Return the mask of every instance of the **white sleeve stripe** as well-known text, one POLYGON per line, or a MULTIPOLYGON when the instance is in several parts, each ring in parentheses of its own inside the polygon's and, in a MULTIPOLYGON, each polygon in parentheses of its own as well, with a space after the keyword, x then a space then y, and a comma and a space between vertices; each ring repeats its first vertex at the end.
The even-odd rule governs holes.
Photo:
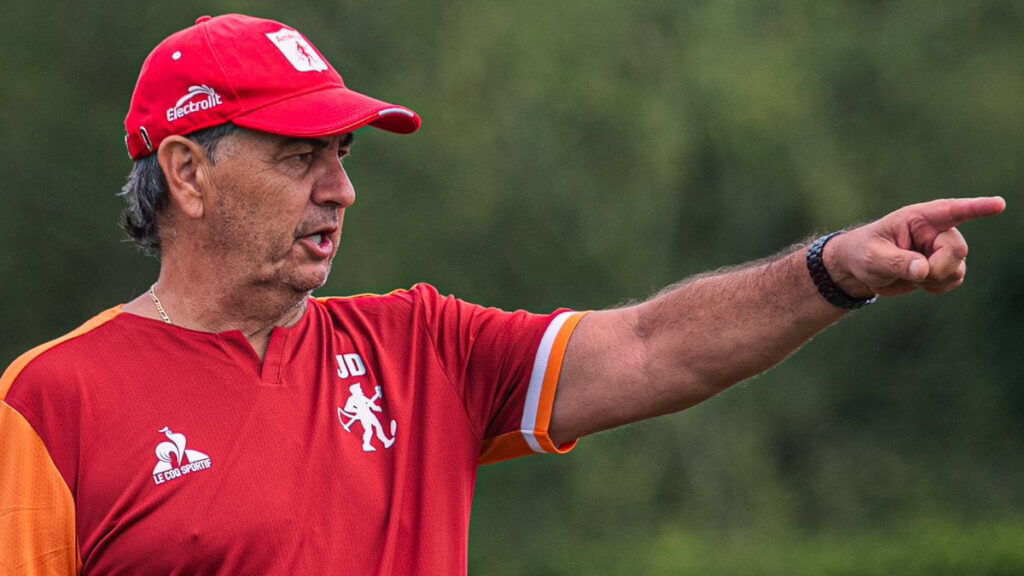
POLYGON ((551 353, 554 344, 561 329, 573 312, 563 312, 555 317, 548 326, 540 342, 536 356, 525 401, 520 430, 531 449, 539 453, 545 452, 537 440, 535 433, 541 395, 551 353))

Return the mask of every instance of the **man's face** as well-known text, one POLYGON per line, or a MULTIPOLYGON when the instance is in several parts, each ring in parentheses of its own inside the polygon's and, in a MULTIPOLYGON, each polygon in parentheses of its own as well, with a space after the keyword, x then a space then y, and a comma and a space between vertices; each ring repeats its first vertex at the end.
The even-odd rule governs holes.
POLYGON ((215 265, 226 267, 250 284, 273 289, 285 286, 298 293, 306 293, 325 284, 338 247, 345 209, 355 202, 355 191, 342 165, 342 158, 350 152, 352 134, 312 139, 298 139, 238 129, 219 143, 216 152, 216 164, 210 167, 208 202, 204 218, 209 218, 206 252, 217 255, 215 265))

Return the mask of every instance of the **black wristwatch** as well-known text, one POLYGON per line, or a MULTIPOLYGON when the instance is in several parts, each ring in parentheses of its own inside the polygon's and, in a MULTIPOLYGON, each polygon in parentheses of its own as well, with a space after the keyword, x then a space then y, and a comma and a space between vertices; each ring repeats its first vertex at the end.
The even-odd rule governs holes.
POLYGON ((829 234, 818 239, 808 248, 806 259, 807 268, 818 291, 829 303, 846 310, 855 310, 871 304, 877 301, 877 295, 864 299, 856 299, 846 293, 835 284, 825 267, 822 256, 824 247, 828 241, 846 230, 841 230, 829 234))

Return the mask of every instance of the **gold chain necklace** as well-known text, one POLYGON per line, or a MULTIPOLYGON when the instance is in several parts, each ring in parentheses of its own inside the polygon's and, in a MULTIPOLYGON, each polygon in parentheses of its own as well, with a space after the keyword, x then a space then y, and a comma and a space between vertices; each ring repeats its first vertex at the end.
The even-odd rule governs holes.
POLYGON ((160 300, 157 296, 155 292, 155 282, 150 288, 148 292, 160 316, 164 322, 170 324, 172 323, 162 304, 160 300))

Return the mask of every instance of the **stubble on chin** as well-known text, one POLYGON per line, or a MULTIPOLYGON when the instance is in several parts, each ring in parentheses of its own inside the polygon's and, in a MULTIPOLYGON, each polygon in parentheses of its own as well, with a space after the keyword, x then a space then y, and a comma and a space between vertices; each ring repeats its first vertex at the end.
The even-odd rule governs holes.
POLYGON ((278 283, 291 289, 294 293, 307 295, 325 285, 329 278, 333 262, 333 257, 322 269, 318 267, 316 271, 306 270, 286 270, 281 272, 278 283))

